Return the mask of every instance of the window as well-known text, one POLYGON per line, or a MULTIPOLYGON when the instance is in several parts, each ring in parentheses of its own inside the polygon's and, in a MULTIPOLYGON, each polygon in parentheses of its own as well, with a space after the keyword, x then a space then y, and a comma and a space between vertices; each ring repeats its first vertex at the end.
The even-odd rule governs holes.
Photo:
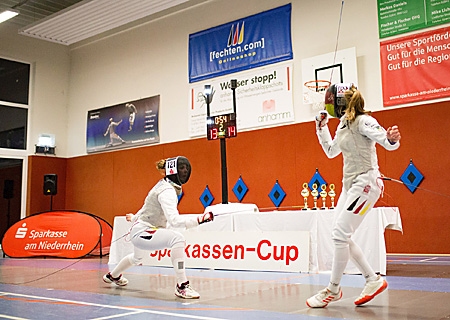
POLYGON ((26 148, 27 127, 28 109, 24 108, 4 106, 0 104, 0 148, 16 149, 20 149, 25 150, 26 148))
POLYGON ((28 105, 29 95, 30 65, 28 64, 22 63, 8 60, 0 58, 0 101, 23 104, 28 105))
POLYGON ((15 149, 19 149, 26 150, 28 110, 29 96, 30 68, 29 64, 2 59, 0 57, 0 144, 0 148, 15 149))

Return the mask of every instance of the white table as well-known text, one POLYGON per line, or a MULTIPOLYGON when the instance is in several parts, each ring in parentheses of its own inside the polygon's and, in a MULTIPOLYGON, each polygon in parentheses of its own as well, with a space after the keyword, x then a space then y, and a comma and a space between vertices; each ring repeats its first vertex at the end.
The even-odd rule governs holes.
MULTIPOLYGON (((333 244, 331 238, 331 233, 335 214, 334 210, 310 210, 306 211, 292 211, 262 212, 254 214, 248 214, 246 213, 233 215, 234 232, 263 231, 310 231, 310 272, 322 272, 331 270, 333 255, 333 244)), ((374 270, 382 274, 386 274, 386 251, 384 233, 385 229, 390 229, 397 230, 402 232, 402 226, 400 214, 398 208, 388 207, 378 207, 369 212, 353 236, 353 240, 360 246, 374 270)), ((360 272, 352 262, 349 262, 345 272, 351 274, 355 274, 360 272)))
MULTIPOLYGON (((222 215, 217 216, 214 221, 186 231, 191 232, 213 231, 217 232, 224 231, 229 231, 242 233, 254 231, 274 231, 278 232, 293 231, 306 231, 310 233, 309 272, 325 272, 330 271, 333 257, 333 246, 331 238, 331 232, 335 214, 334 210, 282 211, 260 212, 246 211, 224 214, 222 209, 222 215)), ((374 270, 386 275, 386 251, 384 234, 385 228, 403 232, 399 210, 395 207, 379 207, 371 210, 353 236, 353 240, 360 246, 374 270)), ((122 240, 114 241, 126 233, 131 224, 125 222, 125 217, 115 217, 110 256, 110 263, 117 263, 129 248, 129 244, 122 240)), ((360 273, 351 261, 344 272, 351 274, 360 273)))

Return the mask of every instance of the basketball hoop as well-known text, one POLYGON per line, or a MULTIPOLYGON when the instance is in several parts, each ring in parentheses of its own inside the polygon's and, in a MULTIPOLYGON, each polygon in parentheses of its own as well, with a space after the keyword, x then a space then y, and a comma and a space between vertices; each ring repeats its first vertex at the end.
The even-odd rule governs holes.
POLYGON ((325 105, 324 101, 325 97, 325 93, 328 88, 331 84, 331 82, 327 80, 311 80, 313 81, 308 81, 304 83, 304 87, 305 87, 304 91, 303 98, 305 104, 311 104, 313 110, 321 110, 325 109, 325 105))

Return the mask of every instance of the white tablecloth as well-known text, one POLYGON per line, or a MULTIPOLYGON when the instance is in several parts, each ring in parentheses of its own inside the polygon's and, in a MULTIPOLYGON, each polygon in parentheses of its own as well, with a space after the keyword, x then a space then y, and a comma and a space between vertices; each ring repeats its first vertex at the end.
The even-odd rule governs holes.
MULTIPOLYGON (((233 215, 234 232, 261 231, 310 231, 310 272, 317 272, 330 271, 333 257, 333 244, 331 238, 331 233, 335 214, 334 210, 319 210, 315 211, 292 211, 262 212, 251 214, 237 214, 233 215)), ((374 270, 382 274, 386 274, 386 251, 384 233, 384 229, 390 229, 402 231, 401 217, 398 208, 386 207, 378 207, 369 212, 353 236, 353 240, 360 246, 374 270)), ((350 261, 347 266, 345 273, 355 274, 359 272, 355 265, 350 261)))
MULTIPOLYGON (((330 271, 333 257, 333 246, 331 238, 331 232, 335 214, 334 210, 309 210, 307 211, 280 211, 262 212, 246 211, 220 215, 215 218, 214 222, 203 224, 196 228, 187 230, 187 232, 218 231, 248 232, 253 231, 310 231, 310 272, 323 272, 330 271)), ((402 225, 399 210, 395 207, 379 207, 371 210, 353 236, 353 240, 360 246, 374 270, 386 275, 386 251, 384 233, 385 229, 390 229, 402 231, 402 225)), ((110 255, 110 259, 115 263, 124 255, 123 241, 114 241, 122 236, 128 231, 130 224, 126 222, 125 217, 115 217, 110 255)), ((360 273, 350 260, 345 271, 350 274, 360 273)))

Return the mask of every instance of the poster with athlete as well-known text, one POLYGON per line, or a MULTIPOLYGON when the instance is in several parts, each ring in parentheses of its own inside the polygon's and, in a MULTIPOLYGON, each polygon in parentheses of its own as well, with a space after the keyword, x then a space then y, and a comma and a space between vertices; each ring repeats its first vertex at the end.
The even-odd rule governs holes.
POLYGON ((139 145, 143 145, 156 143, 160 142, 158 122, 159 114, 160 95, 151 97, 88 111, 87 120, 87 130, 86 141, 87 153, 100 152, 126 148, 139 145))

